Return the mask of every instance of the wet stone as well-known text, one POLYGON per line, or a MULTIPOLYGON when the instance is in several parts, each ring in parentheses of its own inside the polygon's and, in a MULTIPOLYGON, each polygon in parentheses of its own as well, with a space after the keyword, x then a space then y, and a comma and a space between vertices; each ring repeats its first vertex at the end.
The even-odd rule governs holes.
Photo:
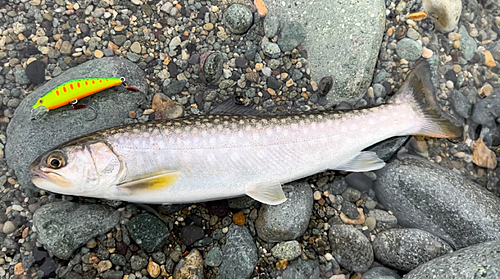
POLYGON ((130 263, 132 270, 140 270, 146 267, 148 263, 148 261, 138 255, 133 255, 130 259, 130 263))
POLYGON ((180 278, 202 279, 204 278, 203 267, 203 260, 201 255, 199 251, 194 248, 187 256, 179 261, 175 268, 173 276, 175 278, 182 279, 180 278))

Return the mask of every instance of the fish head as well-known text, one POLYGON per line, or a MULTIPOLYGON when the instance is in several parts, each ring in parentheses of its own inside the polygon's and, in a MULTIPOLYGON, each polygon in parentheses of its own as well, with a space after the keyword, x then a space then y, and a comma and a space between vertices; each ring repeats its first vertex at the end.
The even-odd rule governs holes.
POLYGON ((38 157, 30 166, 30 170, 33 175, 32 182, 39 188, 53 192, 68 195, 75 195, 93 197, 99 197, 109 190, 111 185, 115 185, 123 173, 123 165, 121 159, 115 153, 110 146, 104 142, 83 140, 78 140, 61 146, 47 152, 38 157))

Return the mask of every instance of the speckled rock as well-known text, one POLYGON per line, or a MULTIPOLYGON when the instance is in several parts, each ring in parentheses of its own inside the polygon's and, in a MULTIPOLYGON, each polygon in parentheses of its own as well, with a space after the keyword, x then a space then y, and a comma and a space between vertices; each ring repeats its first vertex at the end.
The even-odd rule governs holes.
POLYGON ((314 260, 307 260, 297 259, 290 264, 284 271, 282 277, 284 279, 301 279, 305 278, 312 279, 319 279, 320 275, 320 271, 318 262, 314 260))
POLYGON ((7 136, 9 140, 6 145, 5 150, 8 165, 14 170, 20 184, 26 187, 31 184, 30 178, 29 165, 42 153, 73 138, 88 134, 97 130, 121 125, 128 116, 129 111, 137 109, 137 104, 143 99, 143 93, 127 91, 123 86, 117 86, 85 98, 79 102, 93 107, 98 111, 97 118, 92 121, 86 121, 91 113, 88 109, 74 110, 67 106, 52 110, 40 119, 30 120, 32 106, 40 97, 60 84, 72 79, 107 76, 125 77, 128 84, 137 88, 144 93, 148 87, 144 72, 136 65, 126 59, 113 57, 96 60, 92 60, 67 70, 62 74, 50 80, 25 97, 16 110, 14 116, 7 128, 7 136))
POLYGON ((443 168, 426 160, 415 157, 407 157, 400 160, 396 160, 388 164, 382 169, 377 172, 377 179, 374 185, 377 197, 382 204, 396 216, 400 225, 409 228, 419 228, 427 231, 445 240, 456 249, 487 241, 500 239, 500 199, 483 187, 463 177, 452 171, 443 168))
POLYGON ((293 21, 285 22, 282 28, 277 42, 281 50, 285 52, 291 51, 300 44, 304 41, 306 36, 304 27, 299 22, 293 21))
POLYGON ((461 50, 462 49, 463 50, 464 58, 468 61, 472 59, 477 48, 477 44, 475 40, 469 34, 464 26, 461 26, 459 29, 461 50))
POLYGON ((249 279, 257 264, 258 258, 257 248, 253 238, 246 227, 233 224, 229 228, 229 230, 226 236, 226 244, 222 247, 223 255, 223 259, 220 268, 220 274, 219 279, 249 279))
POLYGON ((186 278, 195 279, 204 279, 203 268, 203 261, 202 257, 200 253, 197 249, 193 249, 187 256, 179 261, 175 268, 173 275, 173 279, 182 279, 186 278))
POLYGON ((367 238, 361 232, 351 225, 333 225, 329 231, 329 237, 332 254, 340 265, 349 271, 360 272, 366 271, 371 265, 374 258, 372 246, 367 238))
POLYGON ((153 252, 161 248, 166 242, 169 236, 169 231, 164 222, 158 218, 150 214, 140 214, 131 219, 128 225, 128 228, 132 237, 136 243, 148 252, 153 252))
POLYGON ((47 204, 36 211, 33 217, 33 223, 38 232, 40 239, 55 256, 62 259, 69 259, 75 250, 86 243, 95 236, 103 234, 107 232, 119 222, 120 213, 112 208, 104 205, 96 204, 80 204, 69 202, 58 202, 47 204))
POLYGON ((260 207, 258 218, 255 222, 255 226, 259 237, 266 241, 273 242, 277 242, 291 240, 303 235, 308 226, 312 210, 313 202, 313 194, 311 188, 308 183, 302 182, 296 182, 286 185, 292 188, 290 192, 285 192, 287 199, 284 203, 278 205, 272 206, 264 204, 260 207))
POLYGON ((229 30, 235 34, 242 34, 246 32, 251 26, 253 22, 253 17, 252 13, 249 8, 244 5, 238 4, 233 4, 225 11, 223 20, 225 25, 229 28, 229 30))
POLYGON ((302 251, 299 242, 295 240, 291 240, 293 241, 290 241, 279 243, 271 249, 271 252, 273 256, 280 260, 285 259, 289 260, 293 260, 300 256, 302 251))
POLYGON ((500 250, 500 240, 487 242, 471 246, 443 256, 419 266, 404 276, 403 279, 441 279, 444 274, 447 278, 460 279, 478 278, 485 279, 495 279, 500 278, 500 253, 497 252, 500 250))
POLYGON ((401 279, 401 277, 394 271, 388 268, 384 267, 374 267, 372 268, 371 268, 362 275, 361 279, 401 279))
POLYGON ((443 255, 453 252, 451 246, 439 238, 425 231, 418 229, 391 229, 393 230, 384 231, 377 235, 372 244, 376 260, 386 265, 404 271, 409 271, 426 262, 443 255))
POLYGON ((215 84, 219 81, 222 76, 223 72, 223 66, 224 60, 222 54, 216 52, 211 54, 210 54, 204 63, 203 68, 207 82, 214 84, 215 84))
POLYGON ((397 47, 396 51, 399 57, 408 60, 412 60, 412 61, 416 60, 420 58, 422 54, 422 47, 419 43, 414 40, 408 38, 404 38, 397 42, 397 47))

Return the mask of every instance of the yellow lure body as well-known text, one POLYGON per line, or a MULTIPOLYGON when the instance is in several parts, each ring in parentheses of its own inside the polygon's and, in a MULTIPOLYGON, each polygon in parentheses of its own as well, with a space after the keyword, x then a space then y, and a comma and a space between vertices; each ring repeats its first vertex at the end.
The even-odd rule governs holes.
POLYGON ((68 104, 73 101, 78 100, 98 92, 123 83, 122 78, 86 78, 82 79, 77 79, 71 80, 60 85, 44 95, 33 105, 33 110, 40 106, 45 106, 50 110, 58 108, 68 104))

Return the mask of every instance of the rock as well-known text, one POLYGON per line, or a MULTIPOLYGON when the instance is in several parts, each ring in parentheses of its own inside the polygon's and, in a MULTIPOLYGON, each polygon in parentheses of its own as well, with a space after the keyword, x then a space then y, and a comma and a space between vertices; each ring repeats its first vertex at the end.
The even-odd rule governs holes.
POLYGON ((222 248, 223 256, 222 263, 220 266, 220 274, 219 279, 248 279, 252 274, 257 264, 258 258, 257 248, 254 240, 246 227, 243 227, 232 224, 229 228, 229 230, 226 236, 226 243, 222 248))
POLYGON ((165 88, 164 89, 164 93, 168 96, 172 96, 178 94, 180 94, 184 88, 186 84, 186 80, 174 80, 165 88))
POLYGON ((209 266, 214 267, 219 267, 222 262, 223 256, 222 251, 219 247, 215 247, 211 249, 210 250, 207 254, 205 259, 205 263, 209 266))
POLYGON ((277 58, 280 56, 281 52, 280 48, 279 48, 278 44, 272 42, 266 41, 262 41, 261 43, 261 47, 263 52, 265 56, 272 58, 277 58))
POLYGON ((345 177, 345 180, 348 185, 362 192, 363 192, 367 191, 372 188, 373 183, 371 179, 364 174, 362 173, 351 173, 345 177))
POLYGON ((393 215, 390 214, 386 211, 377 209, 373 209, 369 211, 369 216, 371 216, 375 218, 376 222, 376 228, 383 228, 381 229, 393 228, 397 226, 397 218, 393 215))
POLYGON ((227 26, 229 30, 235 34, 244 34, 251 26, 253 22, 253 17, 252 13, 249 8, 244 5, 238 4, 233 4, 228 8, 224 14, 223 22, 227 26))
POLYGON ((341 266, 350 271, 357 272, 362 272, 368 270, 372 263, 374 258, 372 246, 366 237, 361 232, 351 225, 333 225, 329 231, 329 237, 332 254, 340 265, 341 266))
POLYGON ((380 159, 384 161, 388 160, 395 155, 400 148, 406 143, 409 137, 410 136, 402 136, 400 137, 395 137, 387 139, 374 145, 373 146, 366 149, 367 151, 371 151, 375 152, 380 159))
POLYGON ((312 279, 320 279, 320 271, 318 262, 313 260, 303 260, 299 258, 291 263, 284 271, 282 277, 284 279, 301 279, 305 278, 312 279))
POLYGON ((15 82, 20 84, 23 85, 29 84, 30 81, 24 69, 19 67, 20 68, 16 68, 12 69, 12 72, 14 76, 15 80, 15 82))
POLYGON ((282 22, 296 21, 304 27, 306 36, 305 40, 301 45, 307 50, 309 66, 311 70, 311 79, 318 82, 325 76, 330 76, 334 78, 332 90, 327 94, 327 101, 326 108, 330 108, 339 103, 345 101, 354 105, 365 93, 371 82, 383 35, 385 30, 386 10, 385 1, 381 0, 341 1, 337 0, 329 1, 327 5, 314 4, 310 1, 287 1, 270 1, 266 2, 269 14, 273 14, 282 22))
POLYGON ((46 65, 43 61, 39 60, 36 60, 27 65, 26 70, 26 74, 31 83, 35 85, 39 85, 43 83, 45 80, 45 73, 46 65))
POLYGON ((216 52, 209 55, 204 63, 203 68, 203 72, 204 70, 206 80, 208 83, 215 84, 218 82, 222 75, 223 71, 223 66, 224 60, 222 54, 216 52))
POLYGON ((322 187, 322 191, 328 191, 330 195, 331 194, 336 195, 341 195, 346 189, 348 185, 347 184, 345 181, 346 180, 342 178, 340 179, 335 179, 333 182, 326 184, 322 187))
POLYGON ((129 231, 132 238, 139 246, 148 252, 153 252, 161 249, 168 239, 169 235, 169 231, 164 222, 158 218, 150 214, 141 214, 132 218, 129 223, 128 226, 129 231))
POLYGON ((404 38, 397 42, 397 47, 396 51, 399 57, 403 59, 414 61, 420 58, 422 54, 422 46, 416 41, 408 38, 404 38))
POLYGON ((178 264, 177 264, 173 273, 173 278, 176 279, 192 278, 193 279, 204 279, 203 266, 203 261, 202 257, 200 253, 197 249, 193 249, 186 257, 180 260, 178 264))
POLYGON ((133 255, 130 259, 130 265, 132 269, 132 270, 136 270, 140 271, 141 270, 147 266, 148 262, 147 260, 138 255, 133 255))
POLYGON ((473 150, 472 159, 475 165, 479 166, 480 167, 491 169, 495 169, 497 165, 497 161, 496 154, 486 146, 481 138, 477 139, 479 140, 473 141, 472 146, 473 150))
POLYGON ((400 160, 396 160, 388 164, 382 169, 378 171, 374 187, 377 196, 380 202, 397 217, 399 225, 409 228, 418 228, 429 232, 441 238, 457 249, 486 241, 500 239, 500 225, 497 221, 500 217, 500 199, 483 187, 459 175, 455 172, 443 168, 424 159, 408 156, 400 160))
POLYGON ((118 223, 120 218, 120 213, 112 208, 104 205, 96 204, 79 204, 71 202, 57 202, 55 203, 47 204, 36 211, 33 217, 33 223, 38 232, 40 239, 55 256, 61 259, 69 259, 75 250, 86 243, 91 239, 96 236, 106 233, 118 223))
POLYGON ((274 38, 278 33, 278 32, 280 25, 280 20, 275 14, 271 12, 272 13, 268 13, 264 20, 264 28, 265 36, 269 38, 274 38))
POLYGON ((62 74, 50 80, 25 97, 17 109, 7 128, 7 136, 9 140, 6 145, 5 150, 7 162, 10 168, 14 169, 20 185, 26 186, 31 185, 29 166, 41 153, 71 139, 85 135, 98 130, 121 125, 128 116, 129 111, 137 109, 137 105, 143 98, 143 93, 127 91, 123 86, 116 86, 83 99, 80 103, 95 107, 98 112, 97 118, 87 122, 89 111, 85 109, 75 111, 67 106, 48 112, 43 118, 36 120, 30 120, 31 109, 36 100, 60 84, 72 79, 100 76, 119 77, 125 77, 128 84, 137 88, 142 92, 146 92, 148 87, 144 73, 139 67, 123 58, 111 57, 89 61, 67 70, 62 74))
POLYGON ((306 36, 305 30, 303 26, 299 22, 295 21, 291 21, 289 22, 285 22, 281 31, 277 42, 280 48, 284 52, 291 51, 305 40, 306 36))
POLYGON ((493 115, 498 115, 500 112, 500 88, 498 88, 493 90, 492 94, 481 100, 477 103, 473 107, 471 119, 474 123, 493 128, 496 126, 495 121, 495 116, 493 115))
POLYGON ((420 265, 440 256, 453 252, 453 249, 446 242, 435 236, 425 231, 418 229, 391 229, 393 230, 384 231, 379 234, 372 243, 374 253, 377 260, 385 265, 404 271, 410 271, 420 265))
POLYGON ((248 46, 247 47, 246 51, 244 55, 246 59, 250 61, 254 61, 255 60, 255 56, 257 52, 258 48, 257 45, 253 44, 252 44, 248 46))
POLYGON ((459 29, 460 39, 459 38, 461 48, 463 51, 464 56, 463 56, 465 60, 470 61, 474 56, 474 54, 477 48, 477 44, 475 40, 469 35, 465 27, 461 26, 459 29))
POLYGON ((457 114, 464 118, 468 118, 470 116, 471 112, 471 108, 472 106, 470 101, 462 92, 454 89, 451 95, 450 102, 451 103, 454 110, 457 114))
POLYGON ((313 205, 313 194, 311 188, 307 182, 295 182, 288 184, 292 190, 284 193, 288 200, 281 204, 273 206, 263 204, 259 211, 258 218, 255 222, 256 231, 261 239, 270 242, 277 242, 291 240, 295 239, 303 234, 308 227, 313 205))
POLYGON ((183 227, 181 231, 181 235, 183 240, 183 243, 188 246, 192 245, 195 242, 203 238, 205 234, 203 228, 193 225, 188 225, 190 226, 183 227))
POLYGON ((284 242, 279 243, 271 249, 271 252, 273 256, 280 260, 281 260, 285 259, 290 261, 295 259, 301 255, 302 250, 300 245, 298 241, 294 240, 290 241, 284 242))
POLYGON ((500 260, 500 255, 498 252, 500 248, 500 240, 483 243, 471 246, 443 256, 421 265, 410 272, 403 277, 405 279, 419 279, 423 278, 430 279, 434 279, 443 278, 443 274, 448 278, 458 279, 479 278, 491 279, 500 278, 500 268, 498 264, 500 260))
POLYGON ((444 32, 448 32, 453 31, 456 27, 458 23, 461 13, 462 9, 462 0, 422 0, 422 7, 425 12, 432 18, 438 30, 444 32))
MULTIPOLYGON (((109 270, 105 272, 101 275, 103 279, 119 279, 123 278, 123 271, 109 270)), ((69 276, 68 276, 67 278, 74 278, 69 276)))
POLYGON ((401 277, 394 271, 388 268, 384 267, 373 267, 367 271, 362 275, 361 279, 401 279, 401 277))

